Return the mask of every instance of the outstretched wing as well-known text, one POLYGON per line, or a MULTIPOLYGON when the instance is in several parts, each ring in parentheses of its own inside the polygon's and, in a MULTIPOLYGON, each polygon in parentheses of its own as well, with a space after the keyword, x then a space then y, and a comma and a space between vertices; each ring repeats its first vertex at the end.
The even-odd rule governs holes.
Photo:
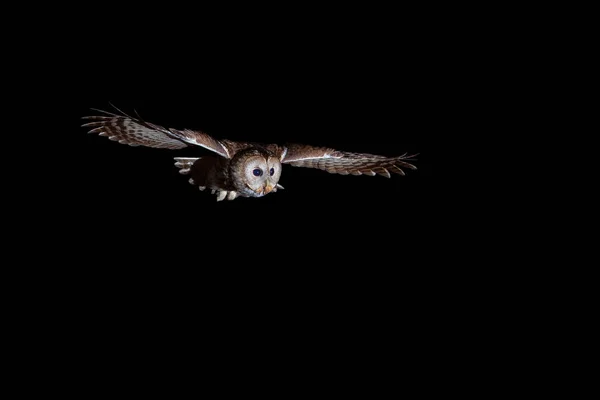
POLYGON ((89 133, 97 133, 101 136, 107 136, 109 139, 133 146, 143 146, 157 148, 176 149, 180 149, 191 145, 200 146, 216 153, 226 158, 230 158, 228 150, 221 142, 213 138, 207 134, 199 131, 170 129, 135 118, 125 115, 120 115, 100 110, 96 110, 108 115, 94 116, 86 116, 82 118, 93 121, 82 125, 84 127, 91 127, 89 133))
POLYGON ((404 171, 400 168, 418 169, 414 166, 405 160, 411 160, 414 156, 387 157, 378 155, 340 151, 331 148, 317 147, 299 144, 289 144, 281 162, 295 166, 302 167, 317 168, 332 173, 336 173, 344 175, 366 175, 373 176, 377 174, 390 178, 390 172, 405 175, 404 171))

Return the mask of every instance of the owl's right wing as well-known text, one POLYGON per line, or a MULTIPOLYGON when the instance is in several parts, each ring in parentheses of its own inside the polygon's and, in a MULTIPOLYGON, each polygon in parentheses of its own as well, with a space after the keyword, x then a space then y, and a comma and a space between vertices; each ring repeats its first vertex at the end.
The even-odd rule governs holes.
POLYGON ((408 162, 415 156, 407 156, 407 155, 392 157, 363 153, 356 153, 336 150, 331 148, 319 147, 301 144, 288 144, 282 154, 281 162, 285 164, 289 164, 293 166, 315 168, 323 170, 330 173, 374 176, 376 174, 390 178, 390 171, 400 175, 406 175, 401 168, 417 169, 414 165, 408 162))
POLYGON ((93 121, 85 124, 81 126, 93 128, 88 133, 97 133, 101 136, 106 136, 111 140, 132 146, 143 146, 156 148, 179 149, 189 146, 200 146, 216 153, 225 158, 231 158, 227 147, 221 142, 202 132, 185 129, 186 130, 179 130, 167 128, 125 115, 120 115, 101 110, 97 110, 107 115, 86 116, 82 118, 93 121))

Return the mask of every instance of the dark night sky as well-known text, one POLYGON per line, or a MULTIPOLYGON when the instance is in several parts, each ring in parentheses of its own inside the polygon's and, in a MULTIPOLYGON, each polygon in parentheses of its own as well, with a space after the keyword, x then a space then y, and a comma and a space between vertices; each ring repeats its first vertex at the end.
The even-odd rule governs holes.
POLYGON ((425 28, 417 32, 399 24, 387 23, 368 33, 362 30, 307 36, 300 30, 283 39, 266 32, 227 39, 224 34, 195 40, 194 31, 173 32, 166 39, 158 32, 131 33, 84 30, 78 50, 69 54, 58 78, 51 81, 49 94, 60 92, 60 100, 47 100, 61 110, 61 124, 53 123, 52 184, 44 194, 54 204, 48 215, 64 229, 64 245, 81 249, 87 260, 98 258, 107 267, 133 276, 150 267, 154 274, 171 273, 163 268, 168 265, 182 273, 256 273, 289 280, 292 275, 325 274, 324 278, 370 279, 385 282, 416 282, 416 286, 430 285, 432 275, 441 284, 448 275, 445 266, 432 267, 431 258, 440 239, 440 210, 446 206, 448 194, 438 189, 437 178, 450 172, 438 164, 439 138, 446 140, 462 127, 455 122, 460 100, 455 65, 460 57, 451 39, 425 28), (203 149, 166 150, 125 146, 86 132, 80 118, 93 112, 89 108, 110 109, 110 102, 129 114, 136 110, 145 120, 168 127, 203 130, 217 138, 270 143, 298 142, 344 150, 392 156, 417 152, 416 170, 393 178, 336 175, 313 169, 284 166, 280 182, 286 189, 257 199, 242 198, 217 203, 214 196, 192 187, 173 165, 173 157, 209 154, 203 149), (124 270, 116 259, 129 262, 124 270))
POLYGON ((61 163, 68 172, 60 177, 68 194, 66 214, 74 217, 76 228, 95 235, 104 227, 118 231, 143 248, 150 240, 165 245, 172 240, 180 243, 184 253, 192 251, 187 243, 199 232, 203 239, 220 248, 226 243, 239 243, 243 246, 262 243, 264 257, 269 258, 269 251, 282 255, 300 251, 303 257, 312 249, 353 259, 352 250, 362 257, 365 248, 383 249, 378 256, 384 258, 413 254, 415 258, 431 237, 439 200, 435 185, 435 136, 444 124, 444 117, 435 111, 439 104, 432 93, 440 89, 434 84, 424 85, 425 76, 419 75, 408 82, 392 70, 343 67, 346 62, 333 60, 306 70, 265 70, 259 66, 222 69, 215 67, 186 69, 178 76, 172 67, 163 75, 142 73, 133 65, 108 75, 96 67, 81 71, 82 84, 71 91, 76 104, 71 109, 69 128, 61 133, 64 155, 61 163), (89 108, 110 109, 110 102, 128 113, 138 112, 145 120, 168 127, 203 130, 217 138, 270 143, 298 142, 344 150, 392 156, 417 152, 416 171, 406 170, 406 176, 392 175, 391 179, 378 176, 344 176, 313 169, 284 166, 280 182, 286 189, 258 199, 241 198, 217 203, 215 197, 192 187, 173 165, 173 156, 203 156, 209 152, 201 148, 169 150, 125 146, 86 132, 80 118, 93 112, 89 108), (405 243, 409 249, 400 251, 405 243))
POLYGON ((382 354, 408 343, 426 341, 416 351, 441 343, 436 336, 456 320, 455 311, 462 309, 462 290, 472 272, 445 252, 448 235, 460 239, 460 226, 443 225, 452 197, 453 165, 440 165, 439 156, 453 151, 439 144, 451 142, 463 132, 477 98, 466 99, 463 83, 473 67, 459 49, 463 40, 451 22, 443 26, 428 9, 417 18, 404 12, 375 12, 374 17, 345 16, 337 9, 327 18, 301 19, 287 30, 288 18, 269 28, 240 13, 246 25, 235 31, 206 15, 194 14, 197 23, 187 24, 177 17, 127 19, 108 9, 105 16, 90 14, 47 47, 54 53, 43 58, 46 63, 42 96, 29 97, 25 106, 49 115, 26 132, 32 149, 39 152, 26 206, 35 211, 35 219, 19 227, 31 253, 49 261, 37 275, 52 281, 49 298, 63 297, 69 316, 78 321, 89 315, 90 328, 103 314, 111 327, 141 316, 176 332, 197 330, 181 325, 191 321, 233 319, 241 332, 265 319, 295 333, 304 322, 319 340, 329 325, 346 320, 345 336, 359 325, 374 332, 373 345, 388 334, 390 348, 373 350, 382 354), (346 176, 284 165, 280 182, 286 189, 260 198, 243 198, 222 202, 190 185, 173 164, 173 157, 210 154, 202 148, 167 150, 125 146, 87 132, 80 117, 94 113, 89 108, 110 109, 110 102, 129 114, 136 111, 146 120, 166 127, 199 129, 217 138, 270 143, 296 142, 388 156, 417 153, 416 171, 406 170, 406 176, 346 176), (409 341, 401 342, 398 324, 410 334, 409 341), (71 43, 65 52, 57 45, 71 43))
POLYGON ((244 72, 195 69, 173 79, 157 76, 139 78, 129 67, 113 79, 94 81, 95 67, 78 90, 68 131, 61 177, 65 195, 60 214, 61 226, 66 227, 68 242, 85 254, 85 260, 99 260, 101 266, 84 273, 88 278, 93 275, 110 287, 116 276, 132 285, 139 279, 152 285, 165 278, 170 283, 168 291, 177 292, 179 278, 204 285, 213 278, 222 285, 231 273, 236 285, 244 285, 243 280, 270 282, 276 292, 290 285, 342 285, 348 289, 365 280, 357 290, 379 296, 393 296, 397 286, 410 293, 428 288, 416 298, 422 303, 431 289, 445 284, 450 270, 444 265, 436 266, 430 262, 440 235, 438 217, 443 200, 436 186, 436 149, 434 136, 444 124, 431 93, 439 89, 402 79, 391 71, 343 69, 339 62, 327 67, 314 68, 308 72, 268 72, 240 67, 244 72), (313 169, 284 166, 280 182, 286 189, 260 198, 239 198, 233 201, 216 202, 215 197, 188 184, 173 163, 173 157, 208 154, 203 148, 168 150, 125 146, 86 132, 79 117, 90 114, 89 108, 110 109, 109 101, 129 114, 135 110, 148 121, 168 127, 200 129, 215 137, 262 142, 298 142, 350 151, 389 155, 418 152, 416 171, 406 170, 406 176, 344 176, 313 169))
MULTIPOLYGON (((67 173, 61 179, 76 210, 78 220, 109 226, 128 225, 139 234, 149 232, 144 227, 156 227, 157 237, 179 229, 235 233, 237 241, 247 230, 248 241, 280 242, 294 251, 292 235, 307 235, 302 247, 312 243, 318 246, 337 238, 344 237, 340 243, 390 246, 395 249, 407 242, 418 247, 428 240, 428 230, 440 200, 433 179, 440 172, 435 169, 437 136, 444 134, 450 116, 446 106, 452 96, 449 70, 436 65, 445 56, 443 43, 437 41, 438 53, 411 43, 398 44, 395 52, 389 52, 390 42, 341 42, 334 46, 328 41, 320 41, 320 46, 308 47, 300 39, 290 40, 285 48, 261 47, 241 42, 227 49, 206 45, 200 50, 176 56, 177 50, 143 37, 134 48, 116 46, 110 56, 121 62, 107 63, 108 51, 81 51, 67 68, 68 84, 62 87, 70 110, 67 130, 60 129, 67 173), (110 109, 110 102, 129 114, 136 111, 148 121, 168 127, 203 130, 217 138, 262 142, 298 142, 344 150, 392 156, 418 152, 416 171, 408 170, 406 176, 379 177, 333 175, 320 170, 285 166, 280 182, 286 189, 259 199, 238 198, 234 201, 217 203, 214 197, 192 187, 173 165, 173 157, 208 154, 205 149, 166 150, 128 147, 88 133, 81 127, 80 117, 91 113, 90 108, 110 109), (69 169, 70 161, 78 167, 69 169)), ((90 37, 87 42, 99 45, 98 38, 90 37)))
MULTIPOLYGON (((75 193, 92 219, 123 221, 131 218, 149 223, 193 226, 226 225, 231 232, 237 224, 284 235, 309 231, 313 240, 327 240, 327 236, 348 235, 349 242, 371 240, 360 234, 361 227, 383 233, 387 226, 397 227, 392 235, 402 235, 403 225, 411 232, 421 232, 419 226, 429 222, 428 216, 436 203, 433 184, 435 154, 431 132, 440 128, 436 117, 428 114, 433 105, 417 93, 409 91, 402 96, 401 83, 387 78, 358 78, 352 81, 331 71, 314 71, 309 75, 298 78, 272 74, 232 79, 228 74, 206 77, 200 70, 194 85, 179 80, 159 82, 160 89, 154 97, 151 90, 144 87, 142 94, 128 96, 118 84, 86 85, 75 113, 69 146, 86 163, 68 175, 75 193), (173 165, 173 157, 209 154, 203 148, 169 150, 128 147, 85 132, 78 117, 92 113, 89 108, 110 109, 109 101, 130 114, 135 110, 148 121, 168 127, 198 129, 220 138, 270 143, 299 142, 349 151, 387 155, 418 154, 416 171, 406 170, 406 176, 392 175, 393 178, 337 175, 314 169, 284 166, 280 182, 286 189, 259 199, 238 198, 234 201, 217 203, 214 197, 191 186, 173 165)), ((147 84, 139 81, 124 87, 130 89, 147 84)))

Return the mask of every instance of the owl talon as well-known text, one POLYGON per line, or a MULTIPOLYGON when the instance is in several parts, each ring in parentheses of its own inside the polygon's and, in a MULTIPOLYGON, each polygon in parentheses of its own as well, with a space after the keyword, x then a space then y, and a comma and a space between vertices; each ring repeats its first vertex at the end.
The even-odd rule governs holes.
POLYGON ((235 191, 229 191, 227 195, 227 200, 234 200, 238 195, 239 194, 235 191))
POLYGON ((227 191, 219 191, 217 195, 217 201, 221 201, 225 199, 228 193, 227 191))

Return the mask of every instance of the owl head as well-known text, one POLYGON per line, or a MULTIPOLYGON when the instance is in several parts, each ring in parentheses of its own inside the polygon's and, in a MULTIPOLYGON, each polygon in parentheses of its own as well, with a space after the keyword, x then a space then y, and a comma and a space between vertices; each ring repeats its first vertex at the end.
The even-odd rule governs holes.
POLYGON ((276 189, 281 173, 281 163, 279 157, 267 150, 254 148, 238 152, 231 161, 229 174, 233 185, 237 191, 251 197, 261 197, 276 189))

